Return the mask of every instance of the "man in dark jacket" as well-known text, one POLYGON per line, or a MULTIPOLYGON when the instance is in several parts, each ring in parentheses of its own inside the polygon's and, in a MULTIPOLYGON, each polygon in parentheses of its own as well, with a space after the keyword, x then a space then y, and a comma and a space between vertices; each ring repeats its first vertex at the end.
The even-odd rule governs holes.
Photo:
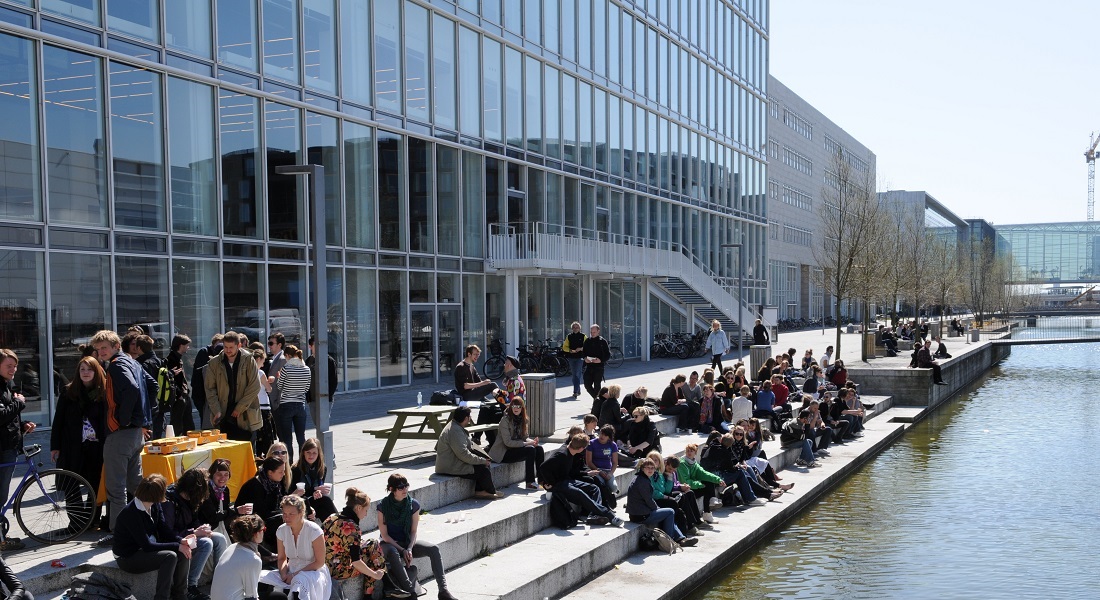
POLYGON ((594 399, 599 395, 604 379, 605 365, 611 356, 608 341, 600 335, 600 325, 594 324, 590 328, 590 336, 583 342, 584 378, 584 386, 589 395, 594 399))
MULTIPOLYGON (((110 526, 113 530, 118 516, 127 504, 127 492, 133 492, 141 480, 140 453, 146 438, 144 430, 152 425, 145 409, 149 402, 148 393, 150 383, 156 384, 137 362, 121 351, 121 340, 113 330, 103 330, 93 336, 91 342, 99 359, 106 367, 107 434, 104 443, 104 482, 110 506, 110 526)), ((97 541, 97 547, 109 547, 114 540, 110 535, 97 541)))
MULTIPOLYGON (((22 444, 23 434, 34 432, 35 423, 21 420, 21 411, 26 407, 26 400, 22 394, 14 392, 12 387, 19 360, 15 352, 9 349, 0 349, 0 463, 13 463, 22 444)), ((10 486, 15 468, 13 464, 8 467, 0 467, 0 503, 6 502, 9 496, 10 486)), ((4 539, 2 550, 17 550, 24 547, 23 543, 16 538, 11 537, 4 539)))
POLYGON ((171 343, 171 349, 163 364, 168 370, 173 390, 170 397, 172 403, 170 407, 171 423, 177 435, 182 435, 196 427, 193 419, 189 385, 183 367, 183 357, 187 352, 192 340, 186 335, 176 334, 171 343))
POLYGON ((942 379, 941 368, 931 356, 931 340, 926 340, 922 348, 917 352, 916 361, 918 368, 931 368, 933 380, 936 385, 947 385, 942 379))
POLYGON ((546 488, 553 494, 560 494, 587 514, 605 518, 610 525, 618 527, 624 522, 611 510, 603 505, 599 487, 594 484, 575 480, 575 457, 584 453, 589 441, 587 435, 580 433, 572 436, 565 448, 554 451, 541 466, 540 473, 546 488))
POLYGON ((763 325, 761 319, 756 319, 753 331, 753 340, 754 345, 769 345, 769 335, 766 326, 763 325))
MULTIPOLYGON (((141 334, 133 344, 139 349, 140 354, 135 359, 155 383, 157 380, 159 371, 164 361, 154 353, 154 341, 150 336, 141 334)), ((151 414, 147 415, 152 421, 152 439, 160 439, 164 437, 165 429, 165 412, 167 407, 162 406, 156 401, 159 396, 159 383, 158 389, 153 391, 150 406, 151 414)), ((183 435, 187 432, 179 432, 183 435)))

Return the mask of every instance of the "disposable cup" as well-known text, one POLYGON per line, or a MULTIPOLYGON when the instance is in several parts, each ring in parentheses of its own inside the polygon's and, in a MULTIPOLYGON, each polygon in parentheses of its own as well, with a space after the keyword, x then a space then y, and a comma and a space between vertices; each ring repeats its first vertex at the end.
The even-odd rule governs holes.
POLYGON ((193 549, 197 547, 197 539, 193 537, 188 537, 187 540, 188 546, 193 549))

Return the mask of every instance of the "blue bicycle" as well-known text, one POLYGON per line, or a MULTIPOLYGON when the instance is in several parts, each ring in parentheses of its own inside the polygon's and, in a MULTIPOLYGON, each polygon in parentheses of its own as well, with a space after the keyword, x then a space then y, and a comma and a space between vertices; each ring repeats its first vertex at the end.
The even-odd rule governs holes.
POLYGON ((39 471, 42 465, 33 459, 43 448, 36 444, 22 448, 20 457, 13 463, 4 463, 0 466, 26 467, 19 485, 0 510, 0 530, 4 539, 8 537, 9 523, 6 515, 9 509, 13 510, 18 524, 29 537, 44 544, 55 544, 71 540, 87 530, 91 523, 96 505, 96 492, 86 479, 73 471, 53 468, 39 471))

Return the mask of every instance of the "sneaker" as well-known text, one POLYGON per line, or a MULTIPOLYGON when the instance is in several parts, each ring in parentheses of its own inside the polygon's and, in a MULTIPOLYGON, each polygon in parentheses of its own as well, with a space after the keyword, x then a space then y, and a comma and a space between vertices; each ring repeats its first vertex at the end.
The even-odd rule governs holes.
POLYGON ((201 592, 198 586, 188 586, 187 591, 187 600, 210 600, 210 596, 201 592))
MULTIPOLYGON (((711 509, 718 508, 722 507, 723 505, 722 501, 718 498, 711 498, 709 503, 711 509)), ((710 514, 709 512, 705 514, 710 514)))
POLYGON ((707 520, 705 515, 709 515, 711 513, 704 513, 703 520, 697 524, 697 528, 702 529, 714 529, 710 522, 714 521, 712 516, 710 521, 707 520))
POLYGON ((685 533, 690 536, 694 536, 699 534, 698 529, 693 526, 684 532, 685 533))
POLYGON ((684 537, 677 541, 678 544, 683 547, 689 547, 697 545, 698 541, 695 537, 684 537))
POLYGON ((820 466, 821 465, 817 461, 813 461, 806 465, 808 469, 809 468, 815 468, 820 466))
POLYGON ((25 545, 19 538, 11 537, 0 543, 0 550, 7 552, 8 551, 15 551, 24 549, 25 545))
POLYGON ((109 548, 113 546, 113 535, 108 535, 101 538, 92 545, 97 548, 109 548))
MULTIPOLYGON (((712 512, 705 512, 702 516, 705 523, 710 524, 716 522, 712 512)), ((721 506, 721 502, 719 502, 719 506, 721 506)))
POLYGON ((830 452, 826 449, 819 449, 816 454, 819 456, 829 456, 830 452))
POLYGON ((611 527, 616 527, 618 528, 623 526, 624 522, 624 520, 616 516, 616 517, 612 518, 610 522, 611 527))
POLYGON ((795 460, 794 464, 797 466, 806 466, 806 461, 800 458, 795 460))
POLYGON ((766 501, 763 499, 758 497, 753 500, 747 503, 749 505, 756 506, 765 504, 766 501))

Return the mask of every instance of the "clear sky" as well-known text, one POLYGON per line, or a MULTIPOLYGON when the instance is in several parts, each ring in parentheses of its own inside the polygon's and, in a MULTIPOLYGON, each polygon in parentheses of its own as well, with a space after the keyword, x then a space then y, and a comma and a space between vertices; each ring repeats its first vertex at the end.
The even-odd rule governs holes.
POLYGON ((1100 130, 1100 2, 1084 0, 1031 1, 1001 0, 771 0, 770 73, 873 151, 877 155, 879 189, 925 190, 963 218, 983 218, 997 224, 1086 220, 1087 168, 1084 156, 1091 132, 1100 130))

